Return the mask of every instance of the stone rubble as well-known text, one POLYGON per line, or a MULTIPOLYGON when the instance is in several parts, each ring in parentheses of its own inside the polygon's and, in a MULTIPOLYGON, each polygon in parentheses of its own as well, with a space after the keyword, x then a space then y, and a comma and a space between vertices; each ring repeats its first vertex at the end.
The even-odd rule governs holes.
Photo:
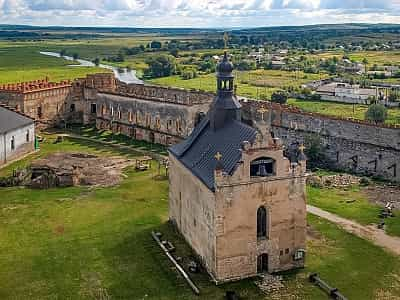
POLYGON ((255 281, 255 283, 257 286, 263 293, 268 294, 276 292, 284 288, 282 276, 273 275, 269 274, 261 274, 263 275, 259 275, 260 279, 255 281))
POLYGON ((320 176, 315 175, 308 178, 307 183, 315 187, 326 187, 339 188, 343 188, 355 185, 359 185, 362 179, 361 177, 353 176, 355 175, 345 174, 340 174, 336 175, 320 176))

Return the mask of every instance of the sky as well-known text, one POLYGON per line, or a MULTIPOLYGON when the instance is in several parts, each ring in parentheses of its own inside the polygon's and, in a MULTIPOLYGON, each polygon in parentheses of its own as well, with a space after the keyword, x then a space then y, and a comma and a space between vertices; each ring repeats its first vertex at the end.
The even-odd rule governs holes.
POLYGON ((249 27, 316 24, 329 23, 400 23, 400 0, 60 0, 59 0, 0 0, 0 24, 54 25, 73 26, 112 26, 135 27, 188 27, 205 28, 216 27, 220 28, 233 27, 249 27))

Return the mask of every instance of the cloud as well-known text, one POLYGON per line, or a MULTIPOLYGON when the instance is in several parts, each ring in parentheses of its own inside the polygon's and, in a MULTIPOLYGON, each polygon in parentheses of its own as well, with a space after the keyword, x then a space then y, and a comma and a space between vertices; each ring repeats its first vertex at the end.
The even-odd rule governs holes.
POLYGON ((80 26, 89 25, 140 26, 157 26, 216 27, 239 26, 245 27, 275 25, 290 25, 324 23, 357 22, 399 22, 400 6, 400 0, 258 0, 0 0, 0 23, 18 23, 42 25, 71 25, 80 26))

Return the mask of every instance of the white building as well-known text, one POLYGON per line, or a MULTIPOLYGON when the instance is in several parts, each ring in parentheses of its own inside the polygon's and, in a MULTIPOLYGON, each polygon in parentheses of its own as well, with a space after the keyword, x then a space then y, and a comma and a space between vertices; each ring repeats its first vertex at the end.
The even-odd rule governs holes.
POLYGON ((35 137, 35 132, 34 121, 26 116, 2 106, 0 106, 0 165, 3 165, 28 153, 34 151, 35 137))

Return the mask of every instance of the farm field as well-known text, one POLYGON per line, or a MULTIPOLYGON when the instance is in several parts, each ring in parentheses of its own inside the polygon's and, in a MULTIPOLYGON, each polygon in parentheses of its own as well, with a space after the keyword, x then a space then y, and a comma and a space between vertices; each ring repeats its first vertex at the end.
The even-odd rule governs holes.
MULTIPOLYGON (((269 98, 274 91, 287 87, 296 87, 307 82, 320 79, 320 75, 316 74, 306 74, 302 72, 292 72, 273 70, 257 70, 253 71, 235 71, 235 83, 237 86, 237 95, 259 99, 265 97, 269 98)), ((215 74, 211 74, 207 75, 202 75, 196 78, 187 80, 182 79, 180 76, 175 76, 165 77, 151 80, 148 82, 164 86, 178 87, 188 89, 198 89, 213 92, 216 90, 215 81, 215 74)), ((326 75, 322 75, 323 78, 326 75)))
MULTIPOLYGON (((354 111, 353 109, 353 105, 349 104, 338 103, 332 102, 312 101, 308 101, 296 99, 289 99, 288 104, 295 106, 307 112, 318 113, 330 116, 334 116, 348 118, 352 118, 361 120, 365 120, 365 113, 368 108, 366 105, 354 105, 354 111)), ((400 124, 400 109, 396 108, 391 108, 393 109, 388 109, 388 117, 385 123, 388 124, 400 124)))
POLYGON ((307 57, 313 58, 317 57, 318 58, 327 58, 336 57, 340 58, 344 56, 344 55, 348 55, 351 60, 355 60, 361 62, 366 58, 368 61, 368 65, 371 66, 375 64, 380 65, 400 65, 400 51, 366 51, 350 52, 348 53, 343 51, 339 51, 335 50, 336 51, 329 51, 323 52, 316 54, 311 54, 307 57))
MULTIPOLYGON (((251 280, 215 287, 204 273, 192 276, 201 289, 201 297, 194 296, 152 240, 149 233, 153 230, 160 230, 177 246, 177 255, 185 258, 192 255, 185 243, 166 222, 168 217, 168 180, 156 180, 153 175, 157 172, 156 167, 149 171, 138 173, 130 169, 125 170, 126 177, 121 185, 111 188, 94 188, 80 187, 48 190, 44 191, 25 188, 0 188, 0 299, 94 299, 171 299, 223 299, 226 290, 237 290, 243 299, 299 299, 322 300, 328 297, 308 282, 307 275, 315 271, 351 299, 395 299, 400 293, 400 259, 369 243, 343 231, 333 224, 312 216, 308 218, 309 230, 307 266, 304 270, 283 274, 285 287, 279 294, 267 296, 260 294, 251 280)), ((110 156, 121 155, 132 158, 138 154, 134 151, 123 151, 96 143, 67 138, 60 144, 54 144, 55 135, 46 135, 46 142, 41 145, 41 152, 26 159, 25 164, 39 155, 43 155, 59 151, 70 151, 110 156)), ((21 165, 18 163, 9 167, 11 169, 21 165)))
POLYGON ((20 46, 12 47, 0 43, 0 84, 35 80, 38 79, 43 79, 47 76, 53 81, 57 81, 82 77, 92 73, 106 72, 106 70, 98 68, 76 67, 67 67, 72 63, 62 59, 47 57, 38 53, 43 49, 48 49, 37 46, 20 46))

